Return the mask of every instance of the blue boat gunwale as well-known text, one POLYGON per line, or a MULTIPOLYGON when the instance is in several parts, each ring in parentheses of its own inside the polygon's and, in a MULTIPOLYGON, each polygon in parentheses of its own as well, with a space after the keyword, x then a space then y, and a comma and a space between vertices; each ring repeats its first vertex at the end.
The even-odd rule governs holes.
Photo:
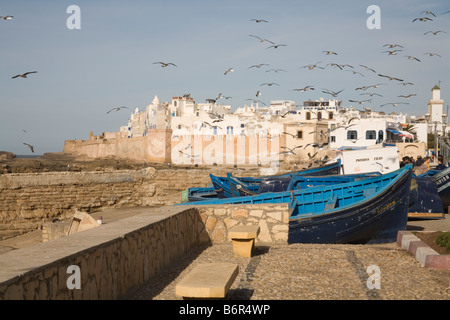
MULTIPOLYGON (((392 180, 385 185, 380 187, 377 191, 354 202, 343 206, 337 207, 321 212, 316 213, 314 212, 302 214, 297 217, 295 215, 294 217, 290 216, 289 218, 289 222, 299 221, 300 220, 309 218, 319 216, 326 218, 327 215, 335 215, 332 220, 344 219, 354 214, 352 211, 347 212, 349 213, 336 215, 339 211, 348 210, 354 207, 362 206, 366 203, 371 201, 378 197, 382 196, 388 192, 393 186, 412 173, 410 169, 406 169, 406 165, 404 169, 400 169, 382 176, 384 178, 392 180)), ((324 200, 318 200, 315 202, 324 202, 324 200)), ((344 184, 352 184, 351 182, 344 184)), ((349 197, 352 195, 348 195, 349 197)))

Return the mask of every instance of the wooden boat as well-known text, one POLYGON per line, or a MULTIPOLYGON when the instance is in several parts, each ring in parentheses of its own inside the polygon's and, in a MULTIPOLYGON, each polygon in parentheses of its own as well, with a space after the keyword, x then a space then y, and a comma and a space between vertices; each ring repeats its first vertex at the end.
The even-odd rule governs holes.
MULTIPOLYGON (((418 176, 418 178, 422 178, 425 180, 432 180, 436 183, 437 193, 441 200, 444 212, 447 211, 450 204, 450 167, 443 170, 430 170, 426 173, 422 175, 418 176)), ((420 189, 419 192, 420 194, 420 189)))
POLYGON ((317 243, 371 243, 396 241, 397 231, 406 229, 409 201, 410 188, 412 173, 412 166, 408 165, 398 170, 380 177, 371 178, 355 182, 316 189, 322 193, 327 189, 333 189, 334 192, 328 191, 330 197, 314 200, 306 201, 297 197, 290 205, 293 209, 289 222, 289 242, 294 243, 300 242, 317 243), (342 192, 349 187, 353 188, 353 192, 342 192))
POLYGON ((437 186, 437 190, 442 202, 444 208, 447 209, 450 207, 450 167, 440 171, 431 177, 436 181, 437 186))
MULTIPOLYGON (((337 161, 323 166, 297 171, 290 172, 278 175, 254 177, 244 177, 238 178, 241 185, 245 186, 245 189, 252 193, 256 193, 258 190, 262 180, 283 181, 290 180, 292 177, 302 175, 315 176, 319 176, 339 174, 341 163, 339 159, 337 161)), ((230 174, 225 177, 220 177, 210 174, 210 179, 219 198, 239 197, 243 195, 234 187, 230 181, 230 178, 235 178, 230 174)))
POLYGON ((411 203, 411 198, 415 197, 414 202, 410 207, 408 211, 408 218, 415 219, 441 219, 445 218, 444 213, 444 208, 441 199, 439 195, 436 181, 432 177, 422 176, 412 177, 412 184, 417 184, 416 190, 411 190, 410 199, 411 203))
POLYGON ((288 242, 293 243, 351 243, 384 242, 395 241, 397 231, 406 229, 412 171, 413 166, 409 165, 388 174, 350 182, 309 188, 284 192, 265 193, 252 196, 205 200, 197 202, 198 205, 225 204, 288 203, 291 213, 289 220, 289 235, 288 242))
POLYGON ((241 196, 255 195, 270 192, 278 192, 296 190, 319 186, 329 185, 333 184, 349 182, 353 181, 381 175, 378 171, 371 173, 358 174, 344 175, 328 175, 320 176, 300 175, 278 178, 263 178, 257 190, 252 185, 250 190, 246 184, 242 182, 239 178, 233 177, 230 173, 228 176, 230 187, 233 192, 237 193, 241 196))

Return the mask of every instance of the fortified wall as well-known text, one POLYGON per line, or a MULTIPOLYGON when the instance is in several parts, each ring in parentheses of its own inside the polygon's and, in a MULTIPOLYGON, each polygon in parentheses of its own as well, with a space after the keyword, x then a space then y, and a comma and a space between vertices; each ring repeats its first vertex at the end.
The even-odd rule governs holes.
MULTIPOLYGON (((284 151, 285 141, 285 136, 264 137, 259 135, 241 136, 215 135, 202 135, 172 136, 172 130, 150 129, 146 136, 128 138, 124 132, 115 132, 103 133, 98 136, 90 132, 89 140, 65 140, 64 152, 74 154, 85 155, 92 158, 114 157, 118 158, 160 163, 212 165, 215 163, 219 165, 256 165, 260 163, 266 165, 280 161, 280 152, 284 151)), ((306 154, 304 160, 308 159, 306 154)))
POLYGON ((57 218, 61 220, 71 217, 76 210, 87 212, 92 212, 103 207, 134 207, 170 205, 181 202, 181 192, 190 187, 206 187, 210 182, 209 174, 224 175, 229 172, 239 175, 259 175, 259 170, 255 168, 246 170, 228 169, 223 167, 183 169, 179 168, 155 169, 150 167, 142 170, 95 171, 91 172, 56 172, 9 174, 0 175, 0 239, 39 229, 46 222, 57 218))

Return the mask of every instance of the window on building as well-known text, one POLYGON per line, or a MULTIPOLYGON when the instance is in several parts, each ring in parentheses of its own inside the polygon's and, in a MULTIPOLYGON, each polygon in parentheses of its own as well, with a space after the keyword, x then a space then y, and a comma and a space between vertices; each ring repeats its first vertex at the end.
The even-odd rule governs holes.
POLYGON ((330 136, 330 142, 333 142, 331 143, 336 142, 336 136, 330 136))
POLYGON ((350 130, 348 131, 347 132, 347 139, 350 140, 354 140, 358 139, 357 135, 357 131, 355 130, 350 130))
POLYGON ((306 114, 306 120, 311 120, 311 114, 312 113, 308 112, 306 114))
POLYGON ((297 139, 303 139, 303 131, 299 130, 298 132, 297 130, 297 139))
POLYGON ((177 101, 174 101, 174 107, 177 107, 177 101))
POLYGON ((319 112, 317 114, 317 120, 321 120, 322 118, 322 114, 323 113, 319 112))
POLYGON ((179 126, 178 124, 178 129, 181 129, 182 127, 181 123, 179 126))
POLYGON ((384 139, 384 132, 383 130, 379 130, 378 133, 378 138, 377 143, 382 143, 384 139))
POLYGON ((241 123, 241 128, 245 128, 245 124, 243 123, 241 123))
POLYGON ((333 119, 333 115, 334 116, 333 112, 329 112, 328 115, 328 119, 333 119))
POLYGON ((367 130, 366 133, 366 140, 376 140, 376 131, 374 130, 367 130))
POLYGON ((233 132, 233 126, 228 126, 227 129, 227 134, 231 134, 232 136, 233 132))

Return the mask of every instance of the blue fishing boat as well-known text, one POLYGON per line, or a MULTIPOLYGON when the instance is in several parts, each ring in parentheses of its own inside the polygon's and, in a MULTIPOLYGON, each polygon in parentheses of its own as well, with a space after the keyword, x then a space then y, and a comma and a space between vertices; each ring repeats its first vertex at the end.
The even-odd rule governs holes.
POLYGON ((333 184, 349 182, 353 181, 381 175, 378 171, 372 173, 341 175, 327 175, 321 176, 299 175, 287 177, 275 178, 266 178, 262 180, 257 189, 253 186, 249 187, 238 178, 234 177, 230 174, 228 176, 230 187, 233 192, 239 194, 239 196, 244 196, 253 195, 270 192, 278 192, 296 190, 319 186, 329 185, 333 184))
POLYGON ((439 171, 431 177, 436 181, 437 189, 438 193, 440 197, 444 208, 447 209, 450 207, 450 167, 440 171, 439 171))
MULTIPOLYGON (((303 175, 314 176, 322 176, 339 174, 341 165, 340 158, 337 161, 323 166, 276 175, 255 177, 243 177, 239 178, 239 184, 243 186, 247 190, 252 193, 257 193, 262 181, 266 181, 270 180, 277 184, 286 185, 286 187, 292 177, 303 175)), ((210 178, 219 198, 241 197, 242 195, 236 187, 236 183, 233 187, 233 182, 229 179, 234 177, 230 174, 226 177, 220 177, 210 174, 210 178)))
POLYGON ((445 218, 444 213, 444 208, 441 199, 439 195, 436 181, 432 177, 422 176, 413 176, 411 185, 416 184, 416 189, 411 188, 410 200, 410 204, 413 200, 413 202, 408 211, 408 217, 412 219, 418 218, 421 219, 441 219, 445 218))
POLYGON ((284 192, 265 193, 252 196, 205 200, 197 202, 198 205, 227 204, 288 203, 291 214, 289 220, 289 235, 288 242, 293 243, 352 243, 385 242, 395 241, 397 231, 406 229, 412 171, 412 166, 408 165, 396 171, 383 175, 345 183, 334 184, 284 192))

